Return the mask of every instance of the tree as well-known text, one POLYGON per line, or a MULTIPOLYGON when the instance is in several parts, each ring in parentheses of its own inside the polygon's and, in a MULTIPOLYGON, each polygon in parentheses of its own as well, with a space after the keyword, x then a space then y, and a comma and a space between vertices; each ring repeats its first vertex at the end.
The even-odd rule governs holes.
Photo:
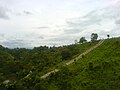
POLYGON ((34 86, 33 90, 46 90, 47 87, 46 87, 44 83, 38 83, 34 86))
POLYGON ((81 37, 79 43, 83 43, 82 44, 88 41, 84 38, 86 37, 81 37))
POLYGON ((75 44, 79 43, 77 42, 79 41, 75 40, 75 44))
POLYGON ((108 33, 107 37, 109 38, 110 36, 108 33))
POLYGON ((93 41, 97 40, 98 36, 98 34, 96 33, 92 33, 91 36, 91 41, 93 41))
POLYGON ((64 51, 63 49, 61 53, 62 59, 63 60, 67 60, 69 57, 70 59, 71 53, 69 49, 64 49, 64 51))

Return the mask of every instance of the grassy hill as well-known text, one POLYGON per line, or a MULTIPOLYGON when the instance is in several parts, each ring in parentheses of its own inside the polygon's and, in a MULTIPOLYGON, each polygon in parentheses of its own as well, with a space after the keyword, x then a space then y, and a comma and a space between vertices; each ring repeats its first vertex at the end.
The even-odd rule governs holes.
MULTIPOLYGON (((12 49, 3 50, 9 58, 5 60, 6 64, 8 60, 12 62, 8 63, 12 68, 11 64, 12 65, 17 67, 1 73, 1 81, 6 79, 11 80, 11 82, 5 85, 1 83, 0 87, 5 89, 12 90, 13 88, 16 90, 119 90, 120 88, 120 38, 112 38, 110 39, 106 39, 103 44, 98 47, 83 57, 83 58, 68 66, 63 67, 62 64, 63 64, 68 61, 82 53, 91 47, 97 44, 99 41, 84 43, 86 44, 77 44, 60 47, 54 47, 50 48, 44 47, 37 47, 31 50, 27 49, 16 49, 10 50, 12 49), (41 79, 40 76, 53 69, 58 68, 58 66, 61 70, 59 72, 51 74, 50 76, 44 79, 41 79), (12 82, 12 80, 16 81, 17 82, 12 82), (32 70, 32 74, 28 74, 31 72, 32 70), (7 72, 11 72, 6 75, 7 72), (12 75, 9 77, 7 76, 12 75)), ((0 67, 1 69, 0 70, 7 68, 5 67, 0 67)), ((1 54, 0 53, 1 58, 3 55, 1 54)))
POLYGON ((83 57, 83 58, 71 65, 67 67, 65 67, 59 72, 55 74, 50 76, 47 80, 47 82, 51 82, 48 85, 47 89, 51 90, 48 88, 52 87, 53 90, 119 90, 120 88, 120 38, 111 38, 113 39, 108 39, 100 46, 88 54, 83 57), (53 84, 53 88, 52 86, 53 84))
POLYGON ((35 47, 32 49, 18 48, 12 49, 6 48, 0 45, 0 88, 9 88, 14 87, 10 85, 16 85, 14 86, 15 88, 17 83, 18 87, 17 85, 18 88, 20 84, 21 85, 20 88, 17 89, 20 90, 24 88, 28 88, 26 84, 25 86, 24 83, 26 83, 32 88, 34 87, 35 83, 32 83, 37 79, 35 78, 40 79, 40 76, 44 75, 45 73, 54 69, 55 68, 61 67, 63 64, 64 63, 79 55, 81 53, 82 53, 89 48, 97 44, 99 42, 97 41, 93 42, 88 42, 84 44, 74 44, 65 46, 57 47, 49 47, 45 46, 35 47), (6 80, 9 80, 10 82, 10 84, 5 84, 4 86, 3 82, 6 80), (25 78, 31 72, 33 72, 29 77, 25 78), (30 85, 30 81, 26 79, 30 79, 32 80, 31 82, 32 85, 30 85), (31 78, 32 76, 32 79, 31 78))

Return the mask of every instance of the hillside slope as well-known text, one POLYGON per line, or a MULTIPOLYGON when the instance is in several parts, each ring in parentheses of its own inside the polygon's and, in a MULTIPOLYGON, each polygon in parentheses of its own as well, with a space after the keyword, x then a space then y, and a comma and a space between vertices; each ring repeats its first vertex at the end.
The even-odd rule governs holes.
POLYGON ((41 88, 49 90, 119 90, 120 88, 120 38, 111 38, 113 39, 108 39, 100 46, 88 54, 83 57, 83 58, 79 60, 75 63, 67 67, 63 67, 61 71, 57 73, 53 74, 48 78, 42 81, 43 82, 46 84, 42 84, 40 81, 34 88, 38 87, 41 88))
POLYGON ((57 47, 49 47, 45 46, 35 47, 32 49, 19 48, 11 49, 5 48, 2 46, 0 46, 0 89, 3 88, 1 89, 8 88, 6 89, 14 88, 18 90, 24 90, 24 88, 26 88, 25 90, 29 89, 27 90, 33 89, 33 88, 40 80, 40 76, 44 75, 45 73, 50 71, 56 68, 63 66, 63 62, 65 65, 65 63, 74 58, 80 54, 84 52, 88 49, 92 47, 98 43, 100 41, 96 41, 92 42, 88 42, 83 44, 74 44, 65 46, 57 47), (5 80, 10 81, 8 84, 3 84, 4 81, 7 81, 5 80))
POLYGON ((92 47, 98 43, 99 41, 94 42, 90 42, 80 45, 81 44, 76 45, 72 45, 61 47, 55 47, 51 48, 43 47, 38 47, 31 50, 25 49, 14 49, 12 50, 3 48, 2 47, 0 56, 1 64, 0 71, 1 69, 0 79, 1 81, 5 80, 10 80, 10 83, 6 84, 4 84, 1 82, 0 87, 1 90, 14 90, 12 89, 19 90, 119 90, 120 88, 120 38, 112 38, 110 39, 106 39, 102 45, 101 45, 92 51, 82 56, 82 58, 73 63, 68 66, 62 66, 61 68, 61 64, 65 63, 74 58, 88 49, 92 47), (56 68, 56 67, 60 67, 60 70, 59 72, 55 73, 53 73, 48 77, 44 79, 41 79, 40 76, 45 73, 49 71, 49 68, 56 68))

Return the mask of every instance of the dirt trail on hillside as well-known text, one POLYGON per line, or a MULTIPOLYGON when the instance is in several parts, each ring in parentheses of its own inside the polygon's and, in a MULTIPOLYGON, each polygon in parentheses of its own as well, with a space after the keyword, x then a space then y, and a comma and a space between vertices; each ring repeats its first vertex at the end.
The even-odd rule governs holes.
MULTIPOLYGON (((99 41, 99 43, 87 50, 83 53, 81 54, 77 57, 66 63, 65 64, 64 66, 69 65, 77 61, 83 57, 83 55, 86 55, 87 54, 99 46, 104 42, 104 38, 103 40, 99 41)), ((52 71, 51 71, 40 77, 41 78, 43 79, 47 77, 52 73, 55 73, 59 71, 61 69, 56 69, 52 71)))
POLYGON ((101 40, 99 43, 89 49, 83 53, 79 55, 79 56, 74 59, 73 59, 70 61, 65 64, 68 65, 82 58, 82 56, 88 54, 88 53, 96 48, 101 45, 104 41, 105 40, 101 40))

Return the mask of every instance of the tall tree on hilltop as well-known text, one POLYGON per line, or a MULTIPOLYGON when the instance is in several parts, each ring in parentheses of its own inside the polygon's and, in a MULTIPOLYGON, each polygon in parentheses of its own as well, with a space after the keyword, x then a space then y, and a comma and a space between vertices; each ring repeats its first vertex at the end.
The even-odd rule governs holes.
POLYGON ((81 37, 79 43, 83 44, 84 43, 88 41, 84 38, 86 37, 81 37))
POLYGON ((75 40, 75 44, 79 43, 77 42, 79 41, 75 40))
POLYGON ((108 34, 107 36, 109 40, 110 35, 108 34))
POLYGON ((97 40, 98 36, 98 34, 96 33, 92 33, 91 36, 91 41, 93 41, 97 40))

